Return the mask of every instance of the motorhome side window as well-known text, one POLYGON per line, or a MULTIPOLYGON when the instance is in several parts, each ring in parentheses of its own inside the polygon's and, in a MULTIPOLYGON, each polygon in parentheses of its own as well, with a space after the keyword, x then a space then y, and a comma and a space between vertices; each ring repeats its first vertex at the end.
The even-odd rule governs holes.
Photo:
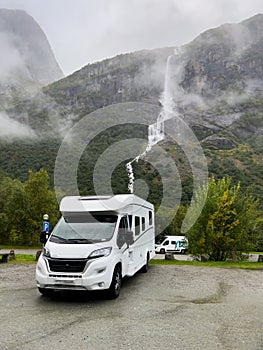
POLYGON ((140 217, 136 216, 135 217, 135 235, 139 235, 140 233, 140 217))
POLYGON ((133 216, 132 215, 128 215, 129 228, 131 231, 132 227, 132 222, 133 216))
POLYGON ((145 219, 146 218, 142 217, 142 231, 145 231, 145 219))
POLYGON ((118 247, 121 248, 125 242, 125 238, 124 234, 128 229, 128 224, 127 217, 122 217, 119 224, 118 234, 117 243, 118 247))
POLYGON ((124 231, 128 230, 128 226, 127 217, 122 217, 120 221, 119 228, 119 233, 120 231, 124 231))
POLYGON ((152 223, 152 211, 149 211, 149 224, 151 227, 152 223))

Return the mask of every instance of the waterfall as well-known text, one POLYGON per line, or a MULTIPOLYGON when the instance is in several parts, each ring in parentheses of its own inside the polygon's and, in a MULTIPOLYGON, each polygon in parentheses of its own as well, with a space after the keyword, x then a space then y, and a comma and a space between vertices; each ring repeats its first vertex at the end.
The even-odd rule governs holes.
POLYGON ((169 114, 174 113, 175 108, 175 104, 173 98, 173 87, 174 83, 172 77, 173 79, 172 68, 172 62, 175 56, 171 55, 170 55, 167 60, 165 75, 164 90, 160 101, 163 107, 163 109, 161 113, 163 113, 165 118, 163 119, 169 119, 169 114))
POLYGON ((172 55, 167 58, 165 76, 164 89, 160 100, 162 107, 161 112, 157 118, 156 123, 149 125, 148 130, 148 143, 144 152, 140 154, 131 161, 126 164, 126 170, 129 178, 128 189, 131 194, 134 190, 134 180, 135 180, 132 163, 144 157, 151 151, 152 147, 165 138, 164 129, 164 121, 174 116, 175 110, 175 104, 173 100, 172 85, 172 74, 171 72, 173 56, 172 55))

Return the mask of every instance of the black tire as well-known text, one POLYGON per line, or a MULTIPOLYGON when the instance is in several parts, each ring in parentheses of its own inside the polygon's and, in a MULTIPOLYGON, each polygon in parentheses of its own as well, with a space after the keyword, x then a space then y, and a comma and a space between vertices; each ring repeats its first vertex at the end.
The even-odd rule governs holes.
POLYGON ((107 294, 109 299, 114 299, 118 297, 120 293, 121 287, 122 278, 121 275, 121 269, 119 265, 117 265, 114 270, 111 284, 109 289, 108 290, 107 294))
POLYGON ((146 264, 142 267, 140 271, 143 273, 147 273, 149 269, 149 255, 147 254, 146 264))
POLYGON ((181 254, 185 254, 185 250, 183 249, 181 252, 181 254))
POLYGON ((165 249, 163 248, 160 249, 160 254, 165 254, 165 249))
POLYGON ((53 290, 49 289, 43 288, 38 287, 39 292, 44 296, 51 296, 53 294, 53 290))

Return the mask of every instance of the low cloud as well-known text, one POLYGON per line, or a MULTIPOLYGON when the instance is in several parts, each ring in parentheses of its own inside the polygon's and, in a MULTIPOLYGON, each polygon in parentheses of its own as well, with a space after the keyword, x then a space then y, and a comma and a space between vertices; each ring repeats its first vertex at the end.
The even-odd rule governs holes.
POLYGON ((28 126, 19 122, 19 121, 10 118, 6 113, 7 112, 0 112, 0 126, 1 124, 0 133, 0 139, 5 139, 9 140, 18 139, 24 139, 33 138, 36 136, 34 131, 28 126))
POLYGON ((0 33, 0 45, 1 49, 0 62, 0 80, 6 80, 10 77, 25 75, 25 72, 27 72, 23 57, 14 45, 12 45, 13 40, 12 35, 0 33))

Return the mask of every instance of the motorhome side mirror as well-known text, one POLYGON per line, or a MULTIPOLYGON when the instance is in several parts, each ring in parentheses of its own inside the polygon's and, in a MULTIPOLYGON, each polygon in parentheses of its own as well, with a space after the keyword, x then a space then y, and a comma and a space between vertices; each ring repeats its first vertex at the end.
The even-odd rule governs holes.
POLYGON ((47 241, 46 232, 41 232, 40 237, 39 236, 40 242, 41 244, 45 244, 47 241))

